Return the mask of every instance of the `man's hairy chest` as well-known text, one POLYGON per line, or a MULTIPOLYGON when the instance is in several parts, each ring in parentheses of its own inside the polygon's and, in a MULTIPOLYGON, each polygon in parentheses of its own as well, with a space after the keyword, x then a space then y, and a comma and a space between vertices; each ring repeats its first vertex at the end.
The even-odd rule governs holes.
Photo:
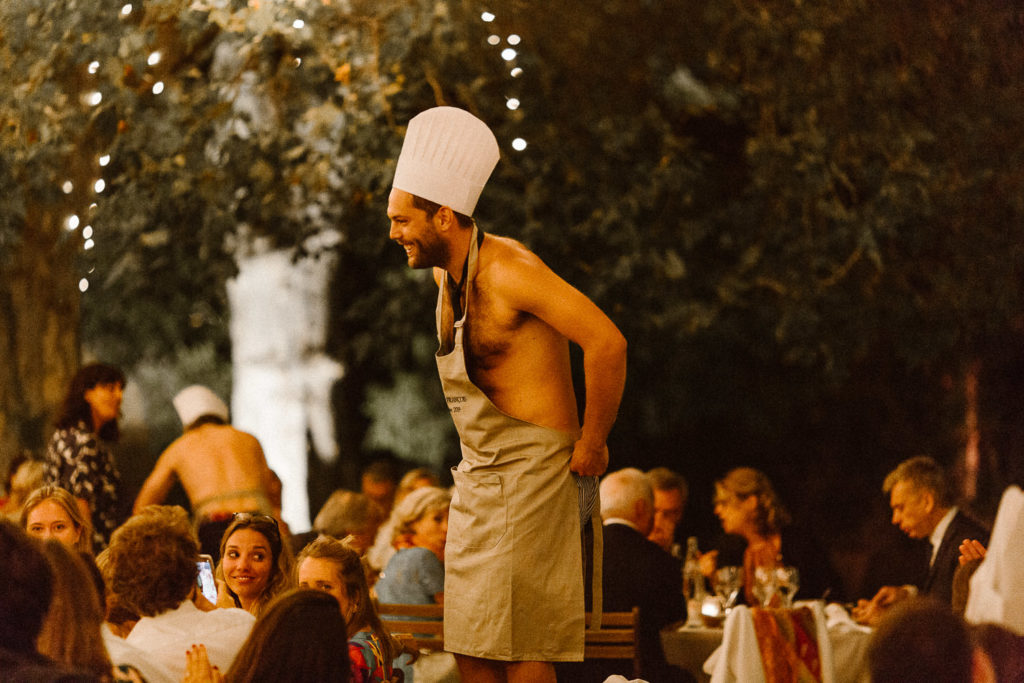
POLYGON ((465 345, 470 366, 478 370, 487 370, 498 366, 511 352, 521 331, 529 316, 513 310, 485 297, 474 296, 465 325, 465 345))

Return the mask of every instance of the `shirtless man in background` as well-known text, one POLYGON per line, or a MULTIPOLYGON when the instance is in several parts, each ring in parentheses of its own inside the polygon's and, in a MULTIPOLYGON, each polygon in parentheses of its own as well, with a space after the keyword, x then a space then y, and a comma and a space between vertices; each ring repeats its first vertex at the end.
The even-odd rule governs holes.
POLYGON ((456 492, 452 500, 446 549, 445 646, 455 654, 463 681, 555 681, 553 661, 580 661, 583 654, 583 600, 579 519, 589 485, 596 496, 594 476, 602 474, 609 464, 606 440, 617 414, 626 376, 626 341, 611 320, 589 299, 562 279, 519 241, 480 232, 471 217, 478 197, 500 156, 496 139, 484 123, 463 110, 438 106, 411 120, 389 198, 390 238, 404 248, 410 268, 432 268, 440 289, 437 314, 440 347, 436 358, 446 401, 460 436, 463 460, 453 472, 456 492), (571 374, 569 342, 582 347, 586 402, 581 425, 571 374), (572 474, 583 476, 578 490, 572 474))
POLYGON ((179 392, 172 401, 185 429, 183 435, 170 444, 160 456, 152 472, 143 484, 134 504, 135 514, 147 505, 163 503, 176 479, 180 482, 190 502, 204 552, 218 559, 221 536, 235 512, 253 512, 272 515, 273 511, 269 496, 273 486, 273 478, 258 440, 250 434, 236 429, 228 424, 228 408, 211 390, 199 385, 193 385, 179 392))

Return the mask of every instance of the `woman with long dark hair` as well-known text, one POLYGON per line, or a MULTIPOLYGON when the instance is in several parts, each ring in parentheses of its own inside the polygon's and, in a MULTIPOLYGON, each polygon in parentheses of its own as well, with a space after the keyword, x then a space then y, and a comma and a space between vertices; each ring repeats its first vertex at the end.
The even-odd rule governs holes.
POLYGON ((91 520, 93 532, 93 546, 97 552, 107 545, 110 535, 120 522, 118 502, 121 483, 109 446, 119 435, 118 419, 126 379, 122 371, 110 365, 95 363, 82 367, 72 380, 56 423, 56 430, 49 443, 46 456, 46 482, 64 488, 74 496, 83 517, 91 520))

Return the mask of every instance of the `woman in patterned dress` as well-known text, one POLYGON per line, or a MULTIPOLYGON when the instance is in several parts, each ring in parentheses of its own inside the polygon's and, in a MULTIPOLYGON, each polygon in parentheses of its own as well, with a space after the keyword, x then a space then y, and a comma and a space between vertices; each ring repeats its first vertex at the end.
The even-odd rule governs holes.
POLYGON ((110 365, 95 363, 82 367, 72 380, 52 437, 47 448, 45 478, 47 483, 62 487, 73 495, 84 518, 91 520, 93 531, 93 547, 98 552, 107 546, 110 535, 120 522, 118 501, 119 497, 120 477, 107 444, 116 441, 119 434, 118 419, 126 380, 122 371, 110 365))
POLYGON ((335 596, 347 624, 349 657, 351 665, 351 682, 356 683, 387 683, 393 679, 392 661, 400 654, 401 646, 390 635, 381 622, 370 595, 364 566, 358 554, 346 542, 321 535, 301 551, 296 562, 296 578, 299 586, 323 591, 335 596))

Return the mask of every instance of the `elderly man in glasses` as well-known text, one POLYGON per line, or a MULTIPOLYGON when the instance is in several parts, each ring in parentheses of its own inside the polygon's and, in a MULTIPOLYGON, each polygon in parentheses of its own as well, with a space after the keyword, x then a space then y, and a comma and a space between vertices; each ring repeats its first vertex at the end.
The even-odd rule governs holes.
POLYGON ((253 512, 271 515, 273 510, 269 495, 276 483, 258 440, 252 435, 234 428, 228 423, 228 407, 212 391, 202 385, 194 385, 184 389, 175 396, 173 402, 185 432, 161 454, 152 472, 143 484, 134 504, 135 513, 148 505, 163 503, 176 479, 180 482, 189 499, 197 526, 202 552, 211 555, 215 562, 219 557, 221 539, 235 512, 253 512))

